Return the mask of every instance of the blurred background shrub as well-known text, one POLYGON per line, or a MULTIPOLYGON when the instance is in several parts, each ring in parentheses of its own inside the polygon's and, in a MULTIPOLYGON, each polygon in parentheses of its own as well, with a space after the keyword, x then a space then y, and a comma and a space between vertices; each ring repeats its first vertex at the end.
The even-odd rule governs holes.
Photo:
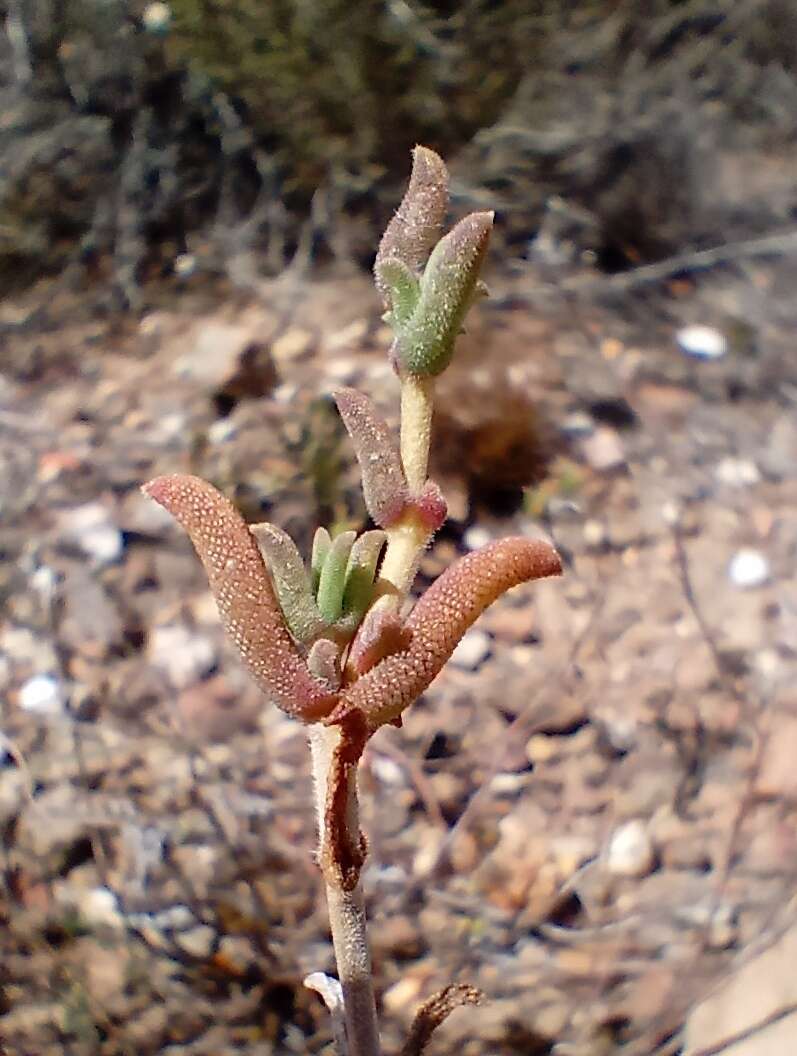
POLYGON ((408 168, 409 148, 423 141, 451 159, 455 208, 497 206, 500 233, 512 254, 527 255, 531 241, 591 252, 598 265, 613 271, 684 249, 760 233, 791 219, 797 209, 797 189, 790 173, 797 126, 797 11, 791 0, 586 0, 576 5, 559 0, 439 0, 173 0, 168 4, 121 0, 0 0, 0 283, 9 288, 71 265, 108 282, 130 304, 146 280, 195 263, 244 285, 282 268, 297 251, 315 265, 334 259, 365 265, 408 168))

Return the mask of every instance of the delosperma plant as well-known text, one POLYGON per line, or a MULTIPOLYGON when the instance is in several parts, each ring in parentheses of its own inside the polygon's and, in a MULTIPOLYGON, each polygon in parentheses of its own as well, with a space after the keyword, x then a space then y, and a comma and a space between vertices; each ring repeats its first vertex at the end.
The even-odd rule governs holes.
MULTIPOLYGON (((441 574, 406 614, 407 602, 422 553, 446 518, 446 504, 438 486, 427 477, 435 378, 449 365, 467 311, 486 290, 478 277, 494 221, 492 212, 471 213, 440 238, 448 203, 448 175, 444 163, 431 149, 416 147, 408 190, 380 243, 373 272, 394 337, 389 355, 402 389, 399 444, 367 395, 346 387, 333 394, 358 459, 366 508, 376 527, 359 535, 348 530, 333 537, 319 526, 307 566, 290 537, 273 523, 247 525, 228 500, 210 484, 190 475, 160 476, 144 486, 145 493, 165 507, 187 531, 203 564, 224 625, 252 677, 270 701, 308 727, 319 834, 318 861, 324 877, 340 985, 323 976, 309 980, 322 994, 334 1016, 337 1044, 351 1056, 379 1056, 380 1047, 360 876, 368 848, 358 821, 357 770, 366 744, 383 724, 401 725, 403 712, 430 686, 469 627, 492 601, 519 583, 561 573, 560 557, 546 540, 522 537, 503 538, 467 554, 441 574)), ((457 1005, 477 1000, 473 988, 455 985, 440 992, 419 1010, 404 1053, 420 1052, 435 1026, 457 1005)))

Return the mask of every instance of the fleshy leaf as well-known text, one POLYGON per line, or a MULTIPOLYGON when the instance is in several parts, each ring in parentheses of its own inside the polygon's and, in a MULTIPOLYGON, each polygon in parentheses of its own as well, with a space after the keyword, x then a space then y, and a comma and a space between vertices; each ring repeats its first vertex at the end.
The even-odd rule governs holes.
POLYGON ((347 565, 349 557, 356 535, 354 531, 340 533, 333 541, 322 568, 317 595, 317 605, 323 619, 330 624, 335 622, 341 615, 347 565))
POLYGON ((410 643, 412 635, 404 626, 400 617, 393 609, 381 609, 376 605, 365 616, 350 647, 347 662, 347 676, 358 679, 388 656, 407 649, 410 643))
POLYGON ((332 393, 343 421, 353 443, 361 472, 363 493, 367 510, 373 521, 381 527, 387 527, 399 517, 407 501, 408 493, 399 451, 391 432, 368 397, 354 389, 344 388, 332 393))
POLYGON ((411 319, 397 328, 394 353, 401 371, 425 377, 437 375, 448 366, 467 311, 478 295, 477 284, 481 265, 485 256, 493 223, 493 212, 484 212, 467 215, 435 246, 422 277, 420 297, 411 319))
POLYGON ((397 211, 389 223, 380 242, 375 263, 375 278, 377 287, 387 307, 391 307, 391 287, 380 275, 381 263, 390 258, 401 261, 412 272, 419 273, 439 236, 448 206, 448 173, 444 162, 434 151, 422 146, 416 146, 413 151, 413 164, 408 188, 397 211))
POLYGON ((376 569, 386 537, 385 531, 373 530, 364 533, 356 539, 350 553, 346 570, 342 610, 344 618, 350 618, 355 626, 359 625, 372 600, 376 569))
POLYGON ((560 558, 555 549, 545 540, 532 540, 521 537, 511 537, 488 544, 463 557, 441 574, 420 599, 405 623, 405 627, 412 635, 408 649, 389 656, 370 670, 342 694, 340 703, 326 722, 334 724, 355 709, 363 710, 371 730, 392 721, 428 687, 439 672, 464 634, 486 607, 507 590, 523 582, 560 574, 562 570, 560 558))
POLYGON ((410 504, 416 511, 425 527, 433 534, 442 526, 446 519, 448 510, 446 501, 439 486, 433 480, 427 480, 419 495, 415 496, 410 500, 410 504))
POLYGON ((327 529, 323 527, 318 527, 315 533, 312 546, 311 563, 311 589, 314 596, 317 594, 321 573, 324 563, 331 547, 331 538, 327 529))
POLYGON ((341 682, 340 661, 340 651, 338 645, 332 640, 325 638, 320 638, 312 644, 308 654, 307 664, 311 673, 332 691, 338 691, 341 682))
POLYGON ((310 641, 322 632, 326 625, 319 612, 312 593, 310 580, 296 545, 287 533, 275 525, 266 522, 250 526, 250 531, 254 536, 266 561, 280 605, 289 629, 294 638, 303 643, 310 641))
POLYGON ((417 305, 420 294, 420 285, 417 277, 404 262, 395 258, 386 258, 374 266, 378 281, 388 289, 391 308, 385 319, 398 326, 405 324, 411 317, 417 305))
POLYGON ((144 486, 143 491, 169 511, 188 533, 205 568, 222 622, 256 683, 274 703, 289 714, 306 722, 318 721, 332 710, 337 698, 310 674, 288 631, 257 543, 241 516, 228 500, 209 483, 190 475, 159 476, 144 486))

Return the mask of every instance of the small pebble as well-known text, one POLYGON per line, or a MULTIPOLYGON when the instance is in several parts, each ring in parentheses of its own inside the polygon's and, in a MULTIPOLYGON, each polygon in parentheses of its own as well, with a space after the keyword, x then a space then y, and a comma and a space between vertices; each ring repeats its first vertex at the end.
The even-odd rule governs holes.
POLYGON ((596 520, 588 520, 583 527, 583 537, 586 544, 591 547, 599 547, 604 545, 607 540, 607 534, 605 526, 600 522, 596 520))
POLYGON ((478 525, 474 525, 467 529, 463 536, 463 541, 466 547, 470 550, 475 550, 485 545, 491 541, 493 537, 489 531, 483 527, 478 525))
POLYGON ((737 552, 731 560, 728 571, 731 581, 738 587, 745 589, 753 588, 763 585, 770 578, 770 567, 767 558, 758 551, 751 549, 744 549, 737 552))
POLYGON ((145 30, 150 33, 157 36, 166 33, 170 27, 172 14, 170 8, 166 3, 156 0, 145 7, 142 16, 142 22, 145 30))
POLYGON ((119 909, 118 899, 114 893, 106 887, 99 886, 80 892, 75 907, 80 915, 88 924, 95 926, 108 926, 118 929, 123 927, 124 921, 119 909))
POLYGON ((112 564, 121 557, 124 547, 123 534, 111 520, 108 510, 101 503, 91 503, 72 509, 64 514, 61 521, 63 535, 77 546, 98 565, 112 564))
POLYGON ((201 925, 186 932, 182 932, 175 936, 175 940, 182 949, 191 956, 199 958, 207 958, 212 951, 216 933, 214 929, 206 925, 201 925))
POLYGON ((608 871, 616 876, 643 877, 651 871, 654 863, 653 847, 645 825, 640 819, 634 819, 620 826, 611 837, 606 860, 608 871))
POLYGON ((693 325, 679 329, 676 334, 676 340, 681 351, 695 358, 709 360, 720 358, 727 353, 728 346, 727 341, 723 334, 715 328, 701 325, 693 325))
POLYGON ((174 260, 173 265, 174 271, 177 276, 181 278, 187 278, 195 273, 197 266, 197 259, 193 254, 187 253, 178 255, 174 260))
POLYGON ((180 624, 156 626, 149 636, 149 658, 151 663, 167 673, 173 685, 179 689, 184 689, 198 681, 213 670, 217 661, 214 644, 209 638, 192 632, 189 628, 180 624))
POLYGON ((476 670, 491 652, 491 638, 485 633, 478 630, 468 631, 455 649, 451 657, 451 661, 455 666, 469 670, 476 670))
POLYGON ((750 460, 731 457, 726 457, 719 462, 715 471, 716 478, 722 484, 732 487, 741 488, 758 483, 762 477, 756 464, 750 460))
POLYGON ((626 459, 623 444, 617 432, 608 427, 600 427, 582 441, 581 448, 585 457, 592 468, 600 472, 616 469, 625 464, 626 459))
POLYGON ((578 439, 592 435, 595 429, 595 423, 592 417, 588 414, 584 412, 573 412, 565 417, 561 424, 561 429, 563 433, 569 437, 578 439))
POLYGON ((214 422, 207 430, 207 438, 209 443, 215 446, 223 443, 235 435, 237 430, 236 423, 229 418, 221 418, 214 422))
POLYGON ((39 675, 30 679, 21 686, 19 693, 19 706, 25 711, 32 714, 44 716, 55 716, 63 713, 65 702, 59 683, 52 675, 39 675))

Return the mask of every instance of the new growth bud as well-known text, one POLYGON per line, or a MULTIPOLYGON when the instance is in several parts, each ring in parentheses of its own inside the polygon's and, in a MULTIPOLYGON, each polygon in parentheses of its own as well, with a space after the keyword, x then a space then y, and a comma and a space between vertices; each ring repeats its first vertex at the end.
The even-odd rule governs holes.
POLYGON ((441 231, 448 205, 448 172, 442 159, 431 149, 417 145, 413 151, 413 164, 408 188, 396 213, 388 225, 380 242, 375 263, 375 281, 387 308, 396 309, 393 299, 393 283, 383 271, 382 264, 387 261, 397 261, 405 266, 405 273, 414 276, 420 273, 441 231))
POLYGON ((467 311, 484 288, 479 284, 479 272, 486 252, 493 223, 493 212, 473 213, 462 219, 434 248, 420 282, 420 291, 414 311, 406 322, 397 323, 394 353, 400 371, 423 377, 438 375, 449 365, 467 311))

